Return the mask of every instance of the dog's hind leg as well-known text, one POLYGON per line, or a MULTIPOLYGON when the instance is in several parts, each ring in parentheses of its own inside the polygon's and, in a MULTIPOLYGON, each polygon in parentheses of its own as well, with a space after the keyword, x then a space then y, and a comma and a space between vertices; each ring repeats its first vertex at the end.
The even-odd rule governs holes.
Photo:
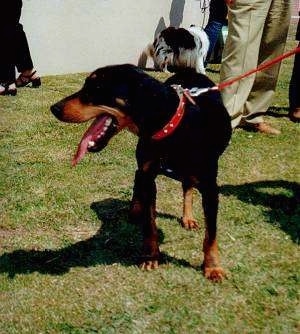
POLYGON ((213 281, 217 282, 221 280, 226 277, 224 270, 220 266, 218 251, 217 238, 217 222, 218 200, 218 189, 217 185, 215 181, 209 182, 205 181, 205 185, 201 185, 202 203, 204 212, 205 220, 205 236, 203 244, 204 257, 203 266, 204 273, 205 277, 213 281))
POLYGON ((181 225, 186 229, 198 229, 199 227, 198 223, 197 222, 193 217, 193 187, 184 182, 182 183, 183 195, 183 215, 181 221, 181 225))

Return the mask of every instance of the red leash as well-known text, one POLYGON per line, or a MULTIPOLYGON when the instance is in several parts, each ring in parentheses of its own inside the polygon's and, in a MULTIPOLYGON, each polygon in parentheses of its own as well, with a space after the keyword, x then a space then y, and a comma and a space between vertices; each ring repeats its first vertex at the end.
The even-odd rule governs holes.
POLYGON ((226 81, 220 83, 212 87, 203 88, 199 88, 195 87, 191 89, 190 90, 190 95, 193 96, 198 96, 204 93, 214 90, 221 90, 228 86, 229 86, 238 81, 257 72, 262 71, 267 68, 281 61, 286 58, 290 57, 292 55, 300 52, 300 47, 298 47, 277 57, 260 65, 256 68, 248 71, 243 74, 226 81))
POLYGON ((237 81, 238 81, 248 76, 257 72, 262 71, 267 68, 286 58, 287 58, 296 53, 300 52, 300 47, 298 47, 277 57, 260 65, 256 68, 249 71, 241 75, 227 81, 217 84, 218 90, 221 90, 237 81))
POLYGON ((152 139, 156 140, 160 140, 168 136, 173 133, 178 126, 182 119, 184 114, 185 109, 186 99, 188 99, 191 103, 196 104, 192 98, 194 96, 198 96, 204 93, 215 90, 221 90, 230 85, 250 75, 263 70, 271 66, 296 53, 300 52, 300 47, 296 48, 260 65, 256 68, 248 71, 243 74, 238 76, 234 78, 220 83, 212 87, 203 88, 199 88, 195 87, 188 90, 183 88, 179 85, 174 85, 174 88, 177 89, 180 94, 180 99, 178 107, 175 113, 169 122, 160 130, 153 135, 152 139))

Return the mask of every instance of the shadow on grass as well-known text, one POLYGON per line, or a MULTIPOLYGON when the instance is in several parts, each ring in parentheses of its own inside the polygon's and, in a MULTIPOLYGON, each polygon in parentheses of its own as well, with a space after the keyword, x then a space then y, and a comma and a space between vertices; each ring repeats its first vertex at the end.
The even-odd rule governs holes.
MULTIPOLYGON (((0 273, 7 273, 11 278, 18 274, 28 274, 36 271, 43 274, 61 275, 67 272, 73 267, 88 267, 98 265, 108 265, 116 263, 126 266, 135 265, 138 261, 142 244, 140 231, 139 227, 128 223, 128 214, 129 202, 116 199, 107 199, 103 201, 92 203, 91 208, 102 222, 102 226, 94 236, 88 239, 57 250, 19 250, 3 254, 0 258, 0 273)), ((235 196, 243 202, 264 206, 264 213, 270 223, 278 225, 282 230, 289 234, 294 242, 299 242, 300 234, 300 186, 296 183, 280 180, 276 181, 267 181, 248 183, 241 185, 224 185, 219 189, 224 196, 235 196)), ((182 267, 190 267, 196 269, 190 263, 182 259, 172 257, 166 254, 162 254, 162 263, 167 262, 182 267)), ((164 237, 163 232, 159 228, 159 242, 163 243, 164 237)), ((177 217, 167 214, 158 214, 158 216, 177 219, 177 217)))
MULTIPOLYGON (((107 265, 119 263, 125 266, 132 266, 137 264, 141 254, 142 242, 140 228, 133 224, 128 223, 128 214, 129 202, 116 199, 107 199, 103 201, 92 203, 91 208, 97 215, 102 224, 100 228, 94 236, 90 238, 60 249, 54 250, 17 250, 10 253, 3 254, 0 258, 0 273, 6 272, 12 279, 17 274, 28 274, 34 272, 38 272, 43 274, 60 275, 67 273, 73 267, 88 267, 98 265, 107 265)), ((162 254, 162 263, 172 263, 179 266, 192 266, 186 261, 171 257, 166 254, 162 254)), ((159 243, 163 242, 164 236, 161 230, 158 228, 159 238, 159 243)), ((168 215, 168 217, 176 219, 175 216, 168 215)), ((162 214, 163 218, 166 215, 162 214)))
POLYGON ((250 203, 253 205, 259 205, 264 207, 264 214, 269 223, 276 225, 289 235, 294 242, 299 244, 300 238, 300 184, 295 182, 290 182, 282 180, 276 180, 272 181, 264 181, 248 183, 241 185, 225 185, 221 186, 220 191, 224 196, 235 196, 240 200, 246 203, 250 203))
MULTIPOLYGON (((253 115, 252 118, 261 116, 262 117, 267 115, 268 116, 276 118, 289 118, 288 112, 289 110, 289 108, 285 107, 278 107, 272 106, 267 110, 266 114, 265 112, 258 112, 253 115)), ((249 123, 249 128, 247 128, 247 126, 242 127, 246 130, 250 130, 248 131, 252 132, 254 131, 252 125, 251 127, 249 123)))

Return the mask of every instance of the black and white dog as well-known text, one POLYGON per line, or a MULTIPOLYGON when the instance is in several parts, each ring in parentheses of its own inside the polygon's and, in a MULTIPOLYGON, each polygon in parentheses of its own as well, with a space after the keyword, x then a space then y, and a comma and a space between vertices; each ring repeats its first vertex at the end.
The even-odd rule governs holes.
POLYGON ((207 34, 201 27, 192 26, 187 29, 183 28, 168 27, 159 33, 152 44, 149 44, 143 52, 143 54, 146 58, 151 57, 154 63, 154 67, 163 71, 167 72, 169 67, 187 67, 194 68, 199 73, 205 74, 204 62, 206 58, 209 47, 209 40, 207 34))

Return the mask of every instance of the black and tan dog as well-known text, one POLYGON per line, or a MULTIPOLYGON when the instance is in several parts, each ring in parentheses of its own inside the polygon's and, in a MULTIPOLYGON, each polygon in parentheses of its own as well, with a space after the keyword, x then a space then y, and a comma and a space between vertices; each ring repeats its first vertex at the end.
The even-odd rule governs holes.
POLYGON ((140 267, 150 270, 157 267, 160 256, 157 228, 155 223, 156 211, 156 190, 155 177, 162 172, 181 181, 185 196, 184 224, 191 229, 196 226, 191 214, 191 194, 192 188, 198 189, 202 195, 202 202, 205 218, 205 236, 203 244, 204 257, 203 268, 205 277, 215 281, 221 280, 225 275, 219 263, 216 230, 218 203, 218 191, 217 182, 218 160, 228 144, 231 136, 231 126, 229 117, 218 92, 212 92, 201 95, 193 100, 186 98, 185 94, 179 96, 172 86, 176 84, 188 89, 195 87, 210 87, 215 85, 205 76, 188 69, 171 77, 163 84, 133 65, 125 64, 99 68, 88 76, 81 90, 53 105, 50 110, 61 121, 79 123, 94 119, 92 124, 85 133, 78 147, 73 163, 77 163, 87 151, 94 152, 102 150, 108 143, 110 138, 126 127, 139 136, 136 152, 137 164, 131 209, 131 217, 141 225, 143 237, 143 256, 140 267))

